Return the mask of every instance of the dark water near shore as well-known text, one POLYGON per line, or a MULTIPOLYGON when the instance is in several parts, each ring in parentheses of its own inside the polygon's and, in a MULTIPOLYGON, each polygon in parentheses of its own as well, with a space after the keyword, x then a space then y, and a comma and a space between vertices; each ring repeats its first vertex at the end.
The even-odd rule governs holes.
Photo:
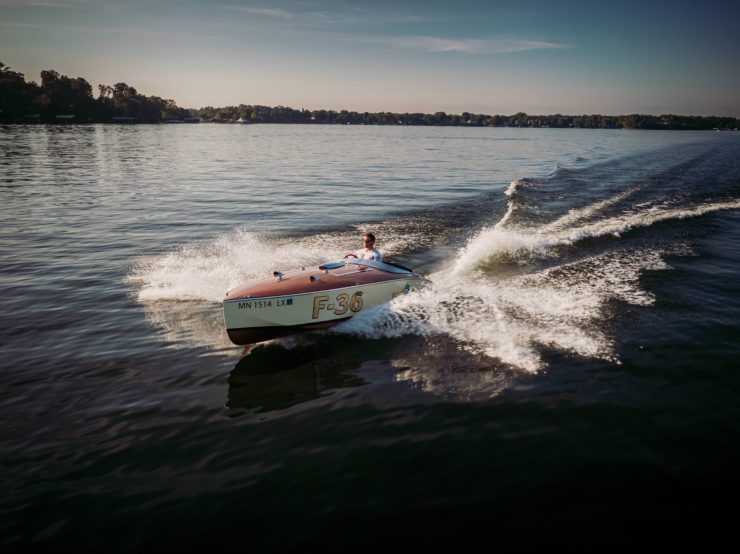
POLYGON ((734 511, 727 507, 740 491, 740 137, 738 133, 307 126, 12 126, 0 127, 0 371, 1 459, 0 539, 9 546, 49 545, 128 551, 157 543, 186 549, 223 542, 249 552, 305 546, 333 550, 405 545, 426 548, 578 543, 583 544, 709 543, 729 535, 734 511), (334 328, 243 349, 227 342, 218 302, 227 288, 270 271, 323 262, 357 247, 363 231, 372 229, 385 256, 419 269, 431 285, 334 328))

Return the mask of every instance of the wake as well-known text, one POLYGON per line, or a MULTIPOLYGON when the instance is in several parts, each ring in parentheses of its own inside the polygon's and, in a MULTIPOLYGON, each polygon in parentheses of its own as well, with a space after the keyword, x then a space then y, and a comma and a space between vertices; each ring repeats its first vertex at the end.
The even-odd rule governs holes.
POLYGON ((636 186, 605 199, 568 212, 552 222, 532 227, 515 223, 517 200, 525 181, 513 181, 506 192, 509 200, 506 212, 500 220, 479 232, 460 251, 450 266, 430 276, 431 286, 424 290, 395 300, 390 304, 357 316, 336 329, 370 338, 395 337, 412 334, 430 337, 441 334, 453 338, 462 349, 498 360, 506 366, 536 372, 544 368, 543 349, 549 348, 576 355, 619 363, 609 331, 610 303, 615 301, 638 306, 651 306, 655 300, 654 295, 640 287, 640 279, 644 272, 670 269, 665 256, 693 254, 688 243, 676 242, 667 247, 634 246, 628 242, 617 250, 593 255, 574 261, 561 260, 555 266, 512 276, 492 278, 482 272, 502 260, 518 259, 528 263, 541 258, 557 259, 556 247, 575 244, 586 239, 609 236, 619 237, 631 230, 667 221, 697 217, 718 211, 740 209, 740 199, 680 207, 667 204, 645 203, 625 207, 621 214, 604 217, 604 213, 631 199, 645 187, 636 186))
MULTIPOLYGON (((431 340, 442 334, 460 349, 514 369, 535 372, 546 368, 544 353, 546 349, 619 363, 610 333, 611 304, 615 301, 637 306, 650 306, 655 300, 653 294, 641 288, 640 279, 644 272, 670 269, 665 256, 691 254, 690 246, 681 242, 665 246, 636 245, 627 239, 613 251, 592 253, 574 261, 560 258, 559 247, 598 237, 622 237, 633 229, 740 208, 740 199, 682 206, 666 200, 635 203, 635 198, 646 190, 646 185, 638 185, 582 207, 575 208, 549 222, 529 225, 517 215, 527 199, 529 180, 513 181, 505 192, 508 201, 504 215, 491 225, 482 229, 454 254, 452 262, 429 277, 430 286, 363 313, 334 330, 374 339, 415 335, 431 340), (518 273, 491 277, 486 271, 513 260, 524 269, 518 273), (546 259, 551 267, 537 269, 536 261, 546 259)), ((356 225, 353 231, 329 232, 303 237, 269 237, 239 229, 209 241, 191 243, 167 253, 134 261, 126 281, 135 287, 136 297, 154 322, 167 330, 171 341, 184 334, 186 340, 223 340, 222 323, 212 306, 222 300, 224 291, 249 279, 269 275, 274 269, 314 265, 338 259, 356 247, 357 234, 366 225, 356 225), (182 300, 198 301, 198 310, 185 309, 182 300), (206 319, 203 312, 216 314, 206 319)), ((389 257, 432 246, 445 233, 432 218, 374 223, 372 227, 384 237, 383 252, 389 257)))
MULTIPOLYGON (((460 274, 478 269, 483 265, 500 259, 544 257, 555 247, 569 245, 588 239, 609 236, 617 237, 634 229, 650 226, 660 222, 697 217, 717 211, 740 209, 740 200, 717 202, 688 207, 673 207, 655 204, 651 206, 631 207, 629 211, 615 216, 589 222, 607 209, 616 206, 642 190, 643 186, 638 186, 582 208, 570 210, 567 214, 550 223, 534 227, 511 225, 510 221, 517 208, 516 200, 510 200, 505 215, 491 227, 485 228, 472 238, 456 258, 451 272, 460 274)), ((516 180, 506 192, 510 197, 516 188, 516 180)))

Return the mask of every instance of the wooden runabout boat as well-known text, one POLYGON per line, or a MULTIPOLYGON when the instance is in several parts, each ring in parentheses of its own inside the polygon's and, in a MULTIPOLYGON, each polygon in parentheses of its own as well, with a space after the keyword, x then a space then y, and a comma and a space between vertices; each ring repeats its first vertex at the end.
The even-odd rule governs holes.
POLYGON ((326 264, 311 268, 302 268, 284 272, 277 271, 270 277, 254 280, 227 292, 223 302, 225 325, 229 338, 233 343, 241 345, 254 343, 306 330, 325 329, 344 321, 364 310, 387 302, 420 284, 423 279, 412 270, 393 263, 356 259, 349 259, 344 261, 326 264))

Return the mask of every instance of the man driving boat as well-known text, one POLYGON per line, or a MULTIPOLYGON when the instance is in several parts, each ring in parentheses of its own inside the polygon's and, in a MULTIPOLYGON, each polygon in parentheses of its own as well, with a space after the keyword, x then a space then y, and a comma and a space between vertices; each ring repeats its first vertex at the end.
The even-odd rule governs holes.
POLYGON ((382 254, 374 247, 375 243, 375 237, 373 233, 368 232, 363 237, 363 241, 364 247, 355 252, 346 254, 344 258, 350 257, 354 257, 359 259, 374 260, 379 262, 382 261, 382 254))

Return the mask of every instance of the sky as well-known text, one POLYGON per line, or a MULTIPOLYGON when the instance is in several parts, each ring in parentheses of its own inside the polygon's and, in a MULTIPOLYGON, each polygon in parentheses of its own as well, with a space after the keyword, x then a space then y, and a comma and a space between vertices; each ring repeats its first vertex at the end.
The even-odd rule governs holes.
POLYGON ((83 77, 93 85, 125 82, 145 94, 174 99, 180 106, 191 108, 245 104, 280 105, 296 108, 368 111, 510 114, 520 112, 535 114, 653 114, 722 115, 740 117, 740 1, 660 1, 394 0, 0 0, 0 61, 38 83, 42 69, 53 69, 71 77, 83 77))

